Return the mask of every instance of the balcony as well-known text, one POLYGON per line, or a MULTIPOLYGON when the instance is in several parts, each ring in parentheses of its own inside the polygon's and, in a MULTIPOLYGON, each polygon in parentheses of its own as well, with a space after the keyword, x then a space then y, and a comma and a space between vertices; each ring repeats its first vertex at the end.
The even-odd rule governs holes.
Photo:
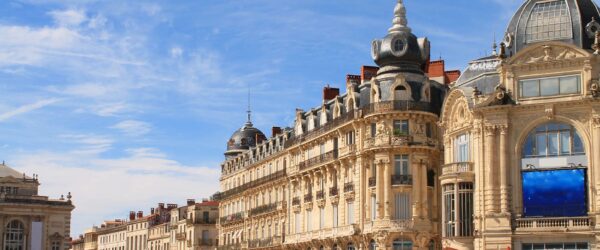
POLYGON ((473 163, 471 162, 459 162, 457 163, 452 163, 444 165, 442 169, 442 175, 448 175, 464 173, 469 173, 473 172, 473 163))
POLYGON ((244 213, 242 212, 234 214, 227 216, 221 217, 220 220, 220 224, 227 224, 236 222, 241 221, 243 221, 244 217, 244 213))
POLYGON ((270 204, 259 206, 250 210, 249 212, 249 216, 255 216, 264 214, 272 212, 277 210, 278 208, 278 203, 272 203, 270 204))
POLYGON ((516 219, 516 232, 555 232, 574 231, 585 231, 592 230, 594 224, 592 218, 588 217, 568 217, 563 218, 520 218, 516 219))
POLYGON ((350 155, 356 152, 356 144, 352 144, 348 145, 344 146, 346 147, 341 147, 339 150, 339 156, 342 157, 350 155))
POLYGON ((292 204, 293 206, 297 206, 300 205, 301 201, 300 203, 300 198, 298 197, 294 197, 292 200, 292 204))
POLYGON ((211 239, 205 239, 199 238, 197 242, 198 245, 201 246, 215 246, 216 244, 215 240, 211 239))
POLYGON ((286 169, 283 169, 267 176, 262 177, 258 179, 254 180, 242 185, 232 189, 227 190, 217 195, 220 201, 228 198, 234 195, 242 193, 246 190, 253 188, 260 185, 274 181, 281 178, 286 177, 286 169))
POLYGON ((412 180, 412 175, 392 175, 391 177, 391 181, 392 185, 412 185, 413 179, 412 180))
POLYGON ((305 203, 312 202, 313 198, 312 194, 306 194, 304 197, 304 201, 305 203))
POLYGON ((189 219, 190 218, 186 219, 186 224, 189 225, 193 225, 210 224, 216 224, 216 219, 212 218, 201 218, 189 219))
POLYGON ((331 187, 329 191, 329 196, 334 197, 334 196, 338 196, 339 194, 339 189, 336 187, 331 187))
POLYGON ((184 232, 180 233, 176 233, 175 237, 176 239, 176 240, 180 241, 184 241, 186 238, 186 233, 184 232))
POLYGON ((334 228, 329 228, 307 232, 305 232, 289 235, 291 236, 286 237, 286 244, 293 244, 298 243, 309 242, 315 240, 321 240, 330 239, 338 237, 352 236, 359 230, 356 224, 351 225, 342 226, 334 228))
POLYGON ((361 109, 364 116, 367 116, 373 114, 381 113, 385 113, 393 111, 417 111, 435 113, 435 111, 432 107, 429 102, 418 102, 406 100, 404 101, 386 101, 382 102, 372 103, 366 107, 361 109))
POLYGON ((316 199, 319 200, 323 200, 325 195, 324 196, 324 191, 322 190, 320 190, 316 192, 316 199))
POLYGON ((280 244, 279 239, 281 237, 274 237, 270 238, 260 239, 250 240, 248 243, 248 247, 249 249, 258 248, 262 248, 269 247, 280 244))
POLYGON ((338 152, 337 150, 333 150, 333 151, 328 152, 315 157, 309 159, 299 164, 299 170, 302 171, 317 165, 332 161, 338 158, 338 152))
POLYGON ((353 192, 354 190, 354 183, 345 183, 344 186, 344 193, 346 193, 353 192))
POLYGON ((217 246, 217 250, 237 250, 242 249, 242 245, 238 243, 236 244, 231 244, 227 245, 217 246))
POLYGON ((368 179, 368 186, 371 187, 375 187, 376 185, 376 178, 374 177, 372 177, 368 179))
POLYGON ((392 135, 380 134, 375 137, 369 138, 365 140, 364 145, 365 149, 368 149, 382 147, 390 147, 405 146, 409 146, 413 141, 412 136, 406 135, 392 135))
POLYGON ((333 129, 341 125, 354 119, 355 115, 355 112, 349 112, 343 114, 339 117, 331 121, 329 121, 325 124, 305 133, 303 135, 291 138, 286 141, 284 147, 287 148, 300 143, 313 139, 327 133, 334 131, 333 129))

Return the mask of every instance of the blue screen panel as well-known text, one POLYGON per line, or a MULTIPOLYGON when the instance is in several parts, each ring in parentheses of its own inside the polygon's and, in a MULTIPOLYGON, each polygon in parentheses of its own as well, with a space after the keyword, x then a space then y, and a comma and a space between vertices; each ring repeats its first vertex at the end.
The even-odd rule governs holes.
POLYGON ((587 215, 586 188, 585 190, 586 182, 585 178, 586 174, 584 169, 566 169, 562 170, 534 171, 526 171, 522 172, 523 199, 524 213, 524 217, 564 217, 583 216, 587 215))

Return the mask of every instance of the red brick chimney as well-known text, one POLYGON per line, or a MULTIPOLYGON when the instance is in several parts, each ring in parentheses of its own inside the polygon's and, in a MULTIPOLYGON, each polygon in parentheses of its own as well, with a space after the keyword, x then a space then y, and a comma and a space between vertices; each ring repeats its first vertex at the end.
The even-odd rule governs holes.
POLYGON ((328 86, 324 87, 323 92, 323 101, 325 101, 325 102, 333 99, 339 96, 340 91, 339 88, 332 88, 328 86))
POLYGON ((130 221, 136 220, 135 219, 136 216, 135 211, 130 211, 129 218, 130 221))
POLYGON ((368 66, 362 66, 361 69, 361 77, 362 81, 368 81, 370 80, 377 75, 377 71, 380 69, 378 67, 368 66))
POLYGON ((446 84, 449 84, 453 82, 457 81, 461 74, 461 71, 459 70, 453 70, 451 71, 447 71, 445 72, 446 78, 446 84))
POLYGON ((350 82, 355 82, 359 84, 361 83, 361 76, 359 75, 352 75, 348 74, 346 77, 346 81, 347 83, 350 82))
POLYGON ((272 127, 272 137, 274 137, 282 133, 282 129, 279 127, 272 127))
POLYGON ((138 211, 137 214, 137 219, 139 219, 143 218, 143 211, 138 211))
POLYGON ((428 74, 430 78, 443 77, 445 72, 445 62, 442 60, 438 60, 436 61, 431 61, 429 64, 428 70, 427 73, 428 74))

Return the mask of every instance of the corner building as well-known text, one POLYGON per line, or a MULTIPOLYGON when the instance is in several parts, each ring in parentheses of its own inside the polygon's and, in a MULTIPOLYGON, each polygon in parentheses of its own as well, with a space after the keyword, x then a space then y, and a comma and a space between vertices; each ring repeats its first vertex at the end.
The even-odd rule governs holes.
POLYGON ((600 104, 599 93, 600 63, 598 55, 600 51, 599 14, 598 7, 590 0, 528 0, 523 3, 509 23, 504 40, 495 56, 473 60, 458 81, 448 93, 442 112, 440 124, 444 132, 445 161, 439 179, 441 183, 442 241, 445 249, 600 249, 600 233, 598 225, 600 202, 598 192, 600 185, 600 104))
POLYGON ((222 165, 219 231, 219 249, 439 249, 441 245, 441 189, 437 182, 438 173, 443 162, 442 135, 437 125, 448 82, 458 78, 459 72, 444 72, 442 62, 429 62, 429 41, 425 38, 417 38, 407 25, 406 10, 401 0, 394 9, 393 24, 385 37, 372 43, 372 55, 379 68, 363 67, 361 76, 348 75, 345 94, 340 95, 339 90, 327 87, 323 91, 323 104, 308 111, 297 110, 294 128, 273 128, 272 135, 268 140, 249 120, 240 130, 236 131, 228 143, 225 161, 222 165))

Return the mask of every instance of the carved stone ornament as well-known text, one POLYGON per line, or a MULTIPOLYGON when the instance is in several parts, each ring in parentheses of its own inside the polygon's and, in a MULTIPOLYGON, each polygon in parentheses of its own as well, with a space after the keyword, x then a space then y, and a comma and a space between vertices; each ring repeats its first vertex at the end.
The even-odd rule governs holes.
POLYGON ((593 97, 599 97, 600 95, 600 84, 598 80, 591 80, 589 90, 590 88, 590 92, 593 97))
POLYGON ((539 48, 533 50, 523 56, 519 57, 513 64, 528 64, 566 60, 584 57, 586 56, 580 52, 568 47, 564 46, 555 46, 557 45, 550 46, 546 45, 539 48))
POLYGON ((600 116, 594 116, 592 119, 593 124, 596 128, 600 127, 600 116))
POLYGON ((386 246, 387 239, 389 235, 389 232, 385 230, 382 230, 377 232, 374 238, 375 238, 378 245, 381 246, 386 246))
POLYGON ((547 107, 546 105, 545 112, 546 118, 549 120, 553 120, 554 118, 555 113, 554 106, 552 105, 548 105, 547 107))

